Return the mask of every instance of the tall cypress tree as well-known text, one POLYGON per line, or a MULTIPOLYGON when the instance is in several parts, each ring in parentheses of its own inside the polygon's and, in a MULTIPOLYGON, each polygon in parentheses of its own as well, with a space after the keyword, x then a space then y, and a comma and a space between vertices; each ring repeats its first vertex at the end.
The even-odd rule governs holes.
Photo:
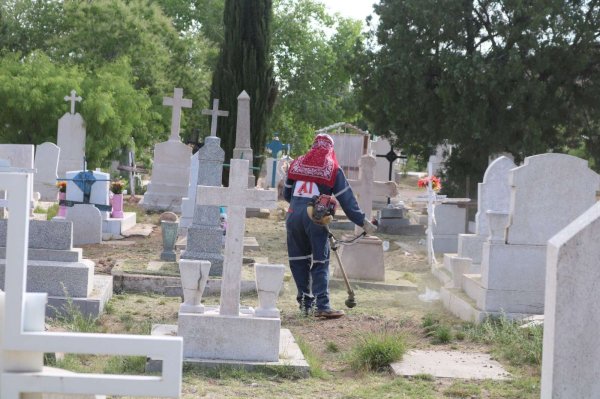
MULTIPOLYGON (((220 99, 221 108, 230 112, 229 117, 220 121, 218 132, 227 160, 231 159, 235 141, 237 110, 237 97, 244 89, 251 98, 250 106, 251 118, 251 145, 256 155, 261 154, 266 144, 268 133, 268 123, 272 110, 277 91, 273 76, 271 50, 272 0, 225 0, 224 17, 224 39, 220 53, 217 67, 213 76, 212 89, 212 97, 220 99)), ((253 163, 259 167, 263 160, 259 158, 253 163)), ((223 178, 228 179, 225 172, 223 178)))

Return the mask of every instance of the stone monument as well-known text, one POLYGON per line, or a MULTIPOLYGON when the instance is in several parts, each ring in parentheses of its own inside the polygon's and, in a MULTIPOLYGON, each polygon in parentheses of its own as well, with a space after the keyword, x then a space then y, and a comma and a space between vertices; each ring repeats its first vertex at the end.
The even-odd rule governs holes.
POLYGON ((509 212, 487 211, 490 234, 483 246, 480 274, 463 274, 461 288, 442 287, 441 294, 444 305, 459 317, 471 321, 479 321, 489 314, 503 314, 509 317, 520 317, 524 315, 543 314, 547 243, 549 239, 597 202, 597 192, 600 188, 600 176, 590 169, 585 160, 565 154, 547 153, 526 158, 523 165, 509 171, 509 183, 511 190, 509 212))
POLYGON ((157 211, 166 211, 181 212, 182 198, 187 195, 190 168, 191 148, 180 141, 180 130, 181 108, 192 108, 192 100, 183 98, 183 92, 182 88, 175 88, 173 98, 167 97, 163 98, 163 105, 172 107, 172 120, 170 137, 168 141, 155 144, 151 181, 148 186, 147 191, 140 203, 146 210, 157 211))
POLYGON ((6 260, 10 267, 6 269, 5 292, 0 292, 0 323, 4 326, 0 331, 0 397, 4 399, 39 398, 45 393, 64 395, 95 395, 172 397, 176 398, 181 395, 182 359, 182 340, 178 337, 152 337, 106 334, 94 334, 45 331, 45 311, 47 293, 25 293, 28 272, 27 263, 30 193, 33 178, 30 173, 0 172, 0 189, 9 191, 8 199, 10 212, 8 223, 6 243, 6 260), (82 353, 95 355, 144 356, 161 359, 163 363, 161 375, 155 376, 96 374, 82 374, 44 367, 43 356, 47 352, 82 353))
MULTIPOLYGON (((238 97, 238 104, 236 128, 236 138, 235 147, 233 150, 233 159, 245 159, 249 161, 249 166, 253 167, 253 151, 251 147, 250 103, 250 98, 246 91, 242 91, 238 97)), ((248 187, 255 187, 255 179, 253 174, 248 174, 248 187)))
MULTIPOLYGON (((220 211, 219 206, 201 205, 201 200, 195 194, 196 202, 193 221, 187 230, 186 249, 181 252, 180 259, 186 259, 205 260, 211 263, 210 273, 214 276, 220 276, 223 271, 222 238, 224 232, 220 225, 220 211)), ((220 145, 220 138, 216 136, 217 128, 217 116, 225 116, 222 111, 218 111, 218 99, 213 102, 211 136, 206 137, 203 147, 198 151, 199 159, 198 177, 195 186, 206 186, 221 187, 223 165, 225 154, 220 145)))
MULTIPOLYGON (((280 332, 280 322, 279 313, 274 307, 273 299, 276 299, 283 280, 284 265, 257 266, 261 271, 256 273, 259 290, 267 292, 259 297, 259 307, 256 312, 251 308, 240 308, 240 288, 241 280, 243 240, 245 228, 245 209, 250 206, 272 208, 276 206, 276 192, 272 190, 261 190, 247 187, 249 163, 246 159, 232 159, 229 177, 229 187, 199 186, 197 196, 199 204, 212 207, 227 206, 229 219, 225 245, 225 251, 220 303, 219 307, 198 307, 194 309, 187 300, 179 314, 177 334, 184 338, 184 358, 188 361, 211 361, 278 362, 279 358, 280 332)), ((190 286, 197 286, 200 292, 203 287, 202 278, 195 271, 190 286)), ((159 329, 172 331, 174 326, 156 326, 152 332, 157 334, 159 329)), ((188 283, 181 283, 186 287, 188 283)))
MULTIPOLYGON (((385 281, 385 269, 384 265, 382 241, 377 236, 367 236, 348 246, 342 246, 340 255, 348 278, 378 281, 385 281)), ((398 193, 396 184, 392 182, 379 182, 374 180, 374 170, 376 163, 375 157, 370 155, 363 155, 360 160, 359 179, 348 181, 358 199, 358 204, 369 221, 372 217, 373 197, 377 195, 393 197, 398 193)), ((358 235, 362 233, 362 229, 356 225, 354 234, 358 235)), ((337 267, 333 275, 341 278, 341 271, 337 267)))
POLYGON ((35 162, 34 191, 40 192, 40 200, 45 201, 52 202, 56 201, 58 191, 56 185, 58 174, 58 165, 60 154, 60 148, 54 144, 49 142, 46 142, 36 147, 35 158, 35 162))
MULTIPOLYGON (((182 199, 182 207, 181 228, 186 229, 192 224, 196 207, 196 193, 198 185, 215 185, 220 186, 221 182, 222 170, 218 172, 218 179, 215 177, 211 177, 209 182, 207 179, 208 176, 204 175, 202 183, 199 179, 200 157, 200 150, 192 156, 191 163, 191 170, 187 197, 182 199)), ((218 120, 219 116, 225 117, 229 115, 228 111, 219 110, 219 99, 213 99, 213 109, 206 109, 202 110, 202 115, 211 115, 211 133, 210 137, 216 137, 218 120)), ((220 146, 220 140, 209 139, 213 153, 215 151, 220 152, 215 148, 220 146)), ((214 161, 213 157, 205 150, 204 155, 203 163, 214 161)), ((220 159, 220 164, 221 170, 224 160, 224 151, 220 159)), ((212 173, 217 172, 215 168, 210 168, 212 173)), ((216 263, 222 264, 222 260, 216 263)), ((207 142, 205 139, 205 146, 207 142)))
POLYGON ((487 211, 493 211, 508 212, 510 200, 510 193, 511 189, 508 178, 510 170, 516 167, 513 161, 507 157, 501 156, 490 163, 484 175, 482 182, 478 184, 478 210, 475 218, 476 226, 474 234, 459 234, 458 241, 458 254, 444 253, 443 271, 437 264, 432 264, 432 273, 437 276, 443 284, 451 279, 456 279, 456 286, 462 286, 462 275, 466 273, 480 273, 480 267, 483 248, 483 244, 489 235, 489 227, 487 211))
POLYGON ((597 375, 600 368, 600 342, 598 332, 600 328, 600 311, 598 307, 600 296, 598 285, 600 277, 598 236, 600 238, 600 204, 597 203, 549 240, 547 253, 546 276, 545 310, 541 383, 541 398, 565 399, 576 398, 600 398, 600 380, 597 375))
POLYGON ((80 169, 82 161, 85 155, 86 137, 85 123, 81 115, 75 112, 75 104, 82 101, 81 97, 76 95, 76 91, 72 90, 69 96, 65 96, 64 100, 70 102, 70 112, 65 113, 58 121, 58 125, 57 144, 60 149, 60 155, 58 167, 58 177, 63 178, 66 176, 66 172, 80 169))

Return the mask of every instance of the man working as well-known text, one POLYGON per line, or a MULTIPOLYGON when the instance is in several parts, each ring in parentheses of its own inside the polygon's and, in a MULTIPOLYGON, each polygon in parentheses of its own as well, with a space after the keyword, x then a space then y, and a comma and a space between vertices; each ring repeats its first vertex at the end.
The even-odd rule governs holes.
POLYGON ((312 203, 313 197, 321 195, 333 195, 341 205, 345 213, 351 221, 361 227, 369 234, 377 229, 370 221, 366 220, 364 212, 360 209, 335 155, 333 139, 328 134, 318 134, 309 152, 293 161, 289 168, 284 189, 284 199, 290 203, 286 222, 288 254, 291 271, 298 289, 297 300, 302 310, 308 314, 316 305, 315 317, 338 318, 344 315, 344 311, 331 309, 328 286, 329 276, 329 259, 330 251, 328 239, 328 231, 325 226, 315 223, 307 211, 307 207, 312 203))

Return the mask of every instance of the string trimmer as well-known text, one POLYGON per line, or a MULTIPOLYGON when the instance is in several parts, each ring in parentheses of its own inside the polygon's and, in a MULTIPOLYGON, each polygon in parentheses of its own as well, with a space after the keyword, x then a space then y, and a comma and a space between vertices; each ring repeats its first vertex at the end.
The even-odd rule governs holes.
POLYGON ((362 233, 351 240, 347 241, 341 241, 336 239, 334 235, 330 231, 328 226, 325 226, 327 230, 329 240, 331 249, 334 253, 338 263, 346 288, 348 294, 348 298, 346 299, 345 304, 348 308, 354 308, 356 305, 355 295, 350 285, 350 283, 344 268, 340 257, 337 251, 340 245, 349 244, 367 235, 364 231, 362 233))

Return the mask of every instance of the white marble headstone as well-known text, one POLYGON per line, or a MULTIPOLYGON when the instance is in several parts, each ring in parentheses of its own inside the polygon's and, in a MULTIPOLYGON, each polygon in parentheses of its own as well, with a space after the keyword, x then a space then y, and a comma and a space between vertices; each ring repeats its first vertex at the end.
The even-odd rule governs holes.
POLYGON ((34 190, 40 193, 40 199, 43 201, 56 201, 58 190, 56 186, 57 178, 58 176, 57 171, 60 152, 60 148, 53 143, 46 142, 36 147, 35 160, 35 166, 36 172, 34 178, 34 190))
POLYGON ((523 166, 510 170, 509 179, 512 189, 510 208, 510 221, 507 237, 507 244, 520 244, 545 245, 550 238, 596 202, 596 193, 600 188, 600 176, 589 168, 587 161, 570 155, 554 153, 547 153, 526 158, 523 166))
POLYGON ((600 380, 598 372, 600 368, 600 304, 600 292, 598 285, 600 281, 600 247, 597 242, 600 235, 600 204, 597 203, 549 240, 547 252, 545 299, 545 311, 542 365, 541 398, 567 399, 576 398, 600 398, 600 380))
POLYGON ((82 169, 83 165, 83 159, 85 155, 86 135, 85 123, 82 117, 79 113, 66 113, 58 120, 58 127, 57 144, 60 149, 60 155, 58 167, 58 177, 64 177, 67 171, 82 169))
POLYGON ((489 231, 487 216, 487 211, 495 211, 508 212, 510 201, 511 189, 508 179, 509 171, 517 166, 509 157, 501 156, 493 161, 487 168, 483 178, 483 182, 478 184, 478 211, 476 215, 476 227, 475 234, 488 237, 489 231))
MULTIPOLYGON (((89 202, 92 204, 108 205, 110 204, 109 199, 110 175, 107 173, 99 171, 92 171, 93 175, 97 180, 92 184, 89 202)), ((67 182, 67 186, 66 199, 72 201, 83 202, 84 198, 84 192, 71 180, 81 171, 69 171, 66 173, 67 179, 72 179, 67 182)))

